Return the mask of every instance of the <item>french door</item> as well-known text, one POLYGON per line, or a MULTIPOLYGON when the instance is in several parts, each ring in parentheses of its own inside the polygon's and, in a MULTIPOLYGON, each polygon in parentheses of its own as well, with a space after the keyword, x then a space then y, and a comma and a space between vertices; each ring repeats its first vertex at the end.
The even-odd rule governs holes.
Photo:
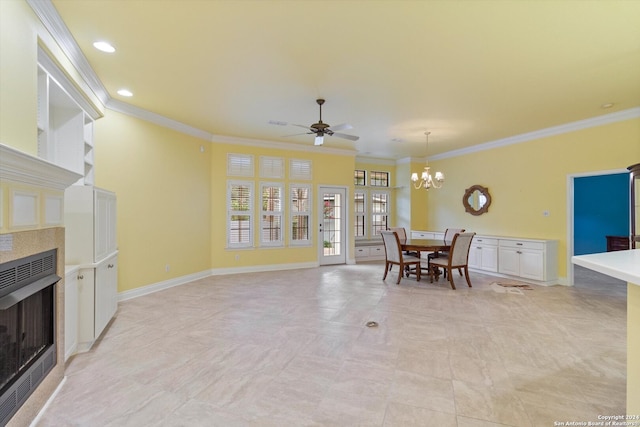
POLYGON ((319 187, 319 197, 318 206, 320 207, 319 220, 319 240, 318 238, 319 261, 319 265, 342 264, 346 263, 346 253, 347 249, 346 232, 346 211, 347 206, 346 189, 337 187, 319 187))

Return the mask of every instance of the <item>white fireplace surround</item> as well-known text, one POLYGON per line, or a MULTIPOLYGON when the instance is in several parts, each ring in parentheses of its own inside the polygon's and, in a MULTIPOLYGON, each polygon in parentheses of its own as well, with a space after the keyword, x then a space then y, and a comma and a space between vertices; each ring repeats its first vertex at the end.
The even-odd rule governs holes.
MULTIPOLYGON (((29 154, 0 143, 0 264, 51 249, 58 249, 56 272, 58 276, 65 277, 64 255, 64 190, 79 180, 80 175, 29 154)), ((64 375, 64 278, 57 285, 56 298, 56 318, 55 339, 58 357, 58 363, 43 380, 38 387, 9 421, 8 426, 29 425, 61 383, 64 375)))

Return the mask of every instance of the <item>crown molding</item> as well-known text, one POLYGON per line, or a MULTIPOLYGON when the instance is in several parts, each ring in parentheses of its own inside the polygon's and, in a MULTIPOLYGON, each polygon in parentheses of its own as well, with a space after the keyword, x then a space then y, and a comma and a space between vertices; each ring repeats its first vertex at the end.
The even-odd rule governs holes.
POLYGON ((115 111, 147 121, 158 125, 164 127, 211 142, 213 137, 213 134, 185 124, 183 123, 149 111, 112 98, 105 104, 106 108, 115 111))
POLYGON ((387 165, 392 166, 397 164, 396 160, 385 158, 378 158, 363 156, 356 156, 356 162, 361 163, 366 163, 382 165, 387 165))
POLYGON ((640 118, 640 107, 634 107, 634 108, 586 119, 568 123, 539 130, 506 138, 485 143, 461 149, 430 156, 430 160, 436 160, 445 159, 511 145, 543 138, 577 131, 631 119, 640 118))
POLYGON ((63 190, 77 182, 83 176, 79 174, 66 169, 3 144, 0 144, 0 182, 4 180, 41 187, 63 190))
POLYGON ((51 0, 26 0, 29 5, 60 47, 63 52, 74 66, 90 89, 105 106, 110 97, 106 89, 92 68, 69 30, 55 8, 51 0))

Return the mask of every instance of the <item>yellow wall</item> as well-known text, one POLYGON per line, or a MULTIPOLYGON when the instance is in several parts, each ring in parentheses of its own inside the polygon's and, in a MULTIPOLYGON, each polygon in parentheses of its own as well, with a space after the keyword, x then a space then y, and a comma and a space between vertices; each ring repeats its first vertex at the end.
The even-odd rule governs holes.
POLYGON ((482 234, 550 239, 558 240, 558 272, 560 277, 566 277, 567 224, 567 179, 569 175, 597 171, 624 169, 640 159, 640 118, 624 121, 460 156, 431 162, 431 168, 444 172, 446 181, 442 189, 428 191, 427 230, 444 230, 449 227, 460 227, 482 234), (462 199, 465 189, 475 184, 487 186, 493 200, 488 213, 480 216, 473 216, 465 212, 462 199), (549 216, 543 216, 543 211, 549 211, 549 216))
POLYGON ((0 1, 0 142, 32 155, 37 154, 37 56, 37 21, 33 12, 26 2, 20 1, 0 1))
POLYGON ((211 251, 210 233, 212 228, 211 215, 211 153, 209 142, 107 109, 105 117, 96 122, 95 142, 96 185, 115 192, 117 196, 117 233, 119 252, 119 292, 191 274, 208 271, 210 267, 211 251), (206 148, 204 153, 199 150, 202 145, 206 148), (165 271, 168 263, 170 272, 165 271))

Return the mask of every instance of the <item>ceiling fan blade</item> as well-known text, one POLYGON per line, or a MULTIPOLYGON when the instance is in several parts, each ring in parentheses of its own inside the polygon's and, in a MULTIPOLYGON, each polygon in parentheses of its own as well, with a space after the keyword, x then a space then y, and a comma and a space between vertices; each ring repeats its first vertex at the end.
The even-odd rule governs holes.
POLYGON ((314 132, 302 132, 304 133, 299 133, 283 135, 280 137, 289 137, 303 135, 311 134, 314 132))
POLYGON ((336 131, 348 130, 353 128, 353 126, 347 123, 344 123, 339 125, 333 126, 331 126, 330 129, 335 132, 336 131))
POLYGON ((290 123, 291 126, 295 126, 300 127, 307 129, 310 129, 310 127, 308 126, 296 124, 290 123))
POLYGON ((316 136, 315 139, 314 145, 318 146, 323 145, 324 136, 323 135, 321 136, 316 136))
POLYGON ((349 135, 348 134, 336 133, 334 132, 332 136, 333 136, 354 141, 355 141, 359 140, 359 136, 349 135))

